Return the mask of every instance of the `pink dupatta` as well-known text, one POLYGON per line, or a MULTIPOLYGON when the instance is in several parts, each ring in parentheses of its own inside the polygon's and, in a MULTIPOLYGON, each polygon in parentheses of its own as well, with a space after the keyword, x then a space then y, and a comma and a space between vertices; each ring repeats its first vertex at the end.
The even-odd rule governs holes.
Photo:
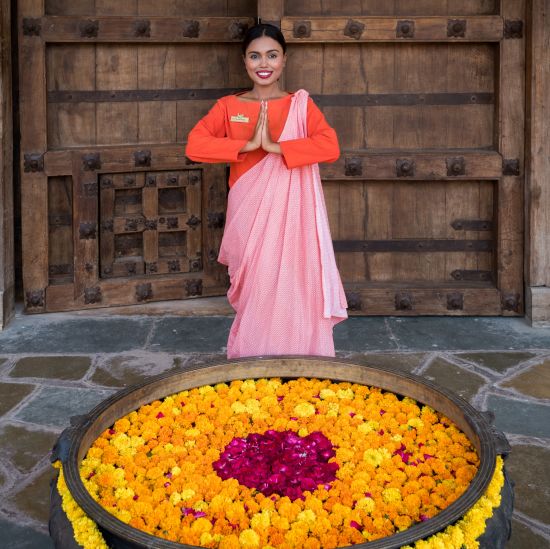
MULTIPOLYGON (((236 315, 228 339, 227 358, 250 356, 288 354, 334 356, 333 326, 347 318, 347 303, 335 260, 325 203, 317 164, 290 169, 286 168, 281 155, 270 153, 237 180, 229 192, 226 220, 218 261, 228 266, 231 285, 227 295, 236 315)), ((279 141, 307 137, 307 114, 308 92, 299 89, 292 98, 288 117, 279 141)))

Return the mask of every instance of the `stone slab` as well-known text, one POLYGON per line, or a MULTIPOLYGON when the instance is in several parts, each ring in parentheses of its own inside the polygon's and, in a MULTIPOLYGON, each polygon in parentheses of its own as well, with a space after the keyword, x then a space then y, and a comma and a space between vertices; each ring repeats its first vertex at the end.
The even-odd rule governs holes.
POLYGON ((20 384, 4 383, 0 382, 0 415, 4 415, 12 408, 33 391, 35 385, 20 384))
POLYGON ((548 511, 550 507, 550 449, 534 446, 521 445, 512 447, 512 451, 506 461, 506 467, 515 484, 514 490, 515 494, 515 509, 550 526, 550 517, 548 511))
POLYGON ((49 454, 58 436, 59 435, 51 432, 30 430, 24 427, 12 425, 5 425, 0 428, 0 455, 6 456, 17 469, 23 473, 27 473, 31 471, 41 459, 49 454))
POLYGON ((18 318, 4 331, 0 335, 0 347, 4 353, 16 353, 33 354, 121 352, 144 347, 153 322, 150 318, 94 318, 62 317, 55 320, 45 321, 43 317, 49 315, 41 315, 40 319, 25 317, 18 318))
POLYGON ((501 383, 502 387, 511 387, 528 396, 541 399, 550 399, 550 358, 543 362, 532 367, 501 383))
POLYGON ((388 325, 400 349, 419 350, 505 350, 545 349, 550 348, 550 330, 530 327, 523 318, 467 317, 415 317, 399 318, 391 317, 387 319, 388 325))
POLYGON ((233 319, 224 317, 184 317, 178 318, 170 317, 158 320, 155 325, 154 333, 148 345, 148 350, 181 353, 203 352, 208 353, 219 352, 226 347, 229 332, 233 319))
POLYGON ((503 432, 513 434, 520 434, 528 436, 537 437, 550 438, 550 406, 512 399, 494 395, 489 395, 486 405, 487 409, 495 413, 495 426, 503 432))
POLYGON ((426 360, 427 354, 423 353, 356 353, 346 356, 346 359, 359 364, 363 364, 368 366, 388 368, 400 372, 412 373, 415 368, 416 368, 426 360))
POLYGON ((499 373, 503 373, 510 368, 528 360, 536 356, 535 353, 523 352, 481 352, 477 353, 461 353, 456 355, 462 359, 479 365, 499 373))
POLYGON ((34 529, 0 518, 0 531, 2 534, 2 545, 3 549, 55 549, 53 542, 47 534, 35 531, 34 529))
POLYGON ((83 356, 45 356, 43 357, 27 357, 19 359, 10 373, 10 377, 28 377, 51 378, 66 380, 79 380, 84 376, 91 365, 91 358, 83 356))
POLYGON ((55 469, 49 465, 42 473, 26 486, 16 493, 13 497, 13 502, 17 508, 27 516, 46 524, 49 518, 50 498, 50 482, 55 475, 55 469))
POLYGON ((544 538, 536 533, 528 527, 516 520, 512 520, 512 528, 510 540, 506 543, 506 549, 541 549, 550 547, 550 540, 544 538))
POLYGON ((58 387, 42 387, 38 393, 22 408, 15 415, 16 419, 40 425, 63 428, 69 425, 71 416, 82 415, 88 412, 100 402, 114 393, 109 390, 83 389, 58 387))
POLYGON ((441 357, 436 357, 431 363, 427 369, 423 372, 422 377, 452 391, 469 402, 486 383, 485 379, 478 375, 461 368, 441 357))
POLYGON ((396 342, 392 339, 392 334, 388 329, 383 318, 375 317, 351 317, 346 320, 336 325, 333 330, 335 347, 338 350, 354 352, 383 351, 397 350, 398 346, 396 342))
POLYGON ((5 475, 1 469, 0 472, 0 491, 4 486, 5 484, 7 479, 5 475))
POLYGON ((171 370, 175 371, 181 368, 182 362, 179 357, 173 358, 164 356, 160 356, 156 358, 152 354, 145 357, 133 356, 117 356, 98 366, 91 378, 92 382, 99 385, 115 387, 124 387, 143 382, 152 376, 168 372, 171 370))

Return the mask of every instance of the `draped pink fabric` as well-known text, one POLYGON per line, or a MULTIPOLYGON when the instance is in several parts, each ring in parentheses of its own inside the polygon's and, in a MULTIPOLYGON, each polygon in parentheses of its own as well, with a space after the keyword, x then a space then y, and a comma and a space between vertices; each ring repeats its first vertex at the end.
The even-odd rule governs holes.
MULTIPOLYGON (((228 266, 231 285, 227 295, 236 315, 230 331, 227 347, 227 358, 282 354, 334 356, 333 326, 347 318, 347 303, 335 260, 325 203, 317 164, 291 169, 286 168, 281 155, 271 153, 237 180, 229 192, 225 229, 217 261, 228 266)), ((300 90, 293 95, 288 117, 279 141, 307 137, 307 110, 308 92, 300 90)))

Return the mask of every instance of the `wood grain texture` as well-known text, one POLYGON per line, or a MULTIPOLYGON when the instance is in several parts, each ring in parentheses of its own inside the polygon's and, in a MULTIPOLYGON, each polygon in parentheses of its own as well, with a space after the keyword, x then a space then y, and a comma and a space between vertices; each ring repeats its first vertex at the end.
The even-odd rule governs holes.
MULTIPOLYGON (((525 35, 521 38, 505 38, 500 45, 499 61, 498 138, 498 149, 504 159, 517 159, 519 163, 519 175, 502 175, 497 193, 498 207, 497 254, 498 259, 497 272, 497 285, 503 295, 518 296, 517 305, 513 310, 504 309, 502 314, 509 315, 520 314, 524 311, 523 288, 524 191, 525 178, 524 173, 525 92, 525 35)), ((501 13, 506 20, 525 19, 525 0, 501 0, 501 13)))
POLYGON ((414 42, 497 42, 501 40, 503 35, 503 25, 502 18, 498 16, 487 16, 465 17, 461 20, 466 22, 464 37, 449 36, 448 31, 449 17, 425 17, 407 16, 406 20, 414 23, 414 33, 409 37, 400 36, 397 30, 399 22, 403 18, 379 17, 353 17, 351 21, 363 26, 363 31, 355 35, 346 34, 346 29, 350 22, 349 18, 312 17, 304 18, 285 17, 281 22, 281 29, 286 40, 291 43, 298 42, 372 42, 380 41, 401 42, 405 41, 414 42), (310 26, 309 32, 302 36, 296 34, 295 27, 306 21, 310 26))
POLYGON ((12 80, 11 27, 11 8, 9 0, 0 0, 0 144, 0 330, 5 327, 14 314, 15 283, 14 264, 14 224, 13 201, 13 153, 12 80))
MULTIPOLYGON (((40 18, 43 14, 43 2, 39 0, 20 0, 19 5, 18 25, 19 39, 19 78, 20 126, 26 130, 22 132, 20 144, 21 156, 21 165, 22 235, 23 278, 24 292, 43 292, 48 283, 48 252, 47 179, 43 172, 25 172, 24 154, 44 154, 47 148, 46 107, 45 48, 39 36, 31 35, 24 35, 22 27, 23 17, 40 18)), ((43 310, 43 306, 35 305, 33 311, 43 310)))
POLYGON ((297 2, 293 0, 284 0, 285 15, 294 16, 318 16, 322 15, 331 16, 358 16, 362 15, 369 16, 456 15, 491 15, 498 14, 498 0, 448 0, 444 1, 422 0, 341 0, 326 2, 319 0, 304 0, 297 2))
POLYGON ((47 42, 69 42, 138 43, 146 41, 150 43, 191 43, 200 42, 209 43, 232 42, 239 43, 242 37, 234 32, 234 25, 251 26, 255 21, 249 17, 195 17, 191 14, 184 18, 180 16, 182 12, 178 12, 179 17, 165 17, 159 16, 150 18, 150 31, 148 37, 136 35, 135 24, 139 17, 128 15, 113 15, 97 14, 91 19, 80 16, 45 16, 41 22, 43 39, 47 42), (81 25, 90 21, 97 22, 97 35, 82 38, 81 25), (198 34, 194 36, 184 35, 184 25, 190 21, 189 17, 198 22, 198 34))
MULTIPOLYGON (((550 94, 550 73, 548 69, 548 53, 550 49, 550 0, 531 0, 531 11, 528 24, 531 32, 528 36, 527 55, 528 59, 527 82, 527 100, 528 104, 527 119, 527 152, 526 165, 528 208, 528 225, 529 229, 527 247, 527 285, 531 287, 550 287, 550 188, 548 181, 550 174, 550 94)), ((534 296, 543 295, 534 291, 534 296)), ((535 307, 539 308, 534 297, 535 307)))

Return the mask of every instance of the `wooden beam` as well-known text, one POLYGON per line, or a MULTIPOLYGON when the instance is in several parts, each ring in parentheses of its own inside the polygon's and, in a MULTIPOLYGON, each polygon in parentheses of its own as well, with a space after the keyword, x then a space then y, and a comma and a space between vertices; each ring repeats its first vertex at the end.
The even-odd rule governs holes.
POLYGON ((44 42, 105 42, 128 43, 134 42, 142 44, 149 43, 190 43, 229 42, 240 43, 247 28, 254 24, 254 19, 249 17, 204 17, 200 18, 182 17, 90 16, 47 16, 27 23, 27 27, 40 25, 39 35, 44 42))
POLYGON ((22 129, 20 149, 21 153, 20 165, 21 179, 23 278, 26 309, 35 312, 45 311, 45 290, 48 284, 48 194, 47 177, 43 169, 43 155, 47 148, 45 50, 45 44, 29 25, 24 28, 23 19, 40 19, 44 13, 44 0, 20 0, 18 17, 19 49, 20 124, 22 129))
MULTIPOLYGON (((436 151, 368 152, 359 150, 349 151, 343 150, 338 162, 320 165, 323 179, 344 180, 366 179, 371 180, 382 180, 402 178, 404 180, 460 180, 469 181, 473 179, 498 180, 502 175, 502 157, 495 151, 473 150, 436 151), (414 161, 414 168, 407 176, 403 170, 405 160, 414 161), (398 162, 401 168, 398 176, 398 162)), ((107 149, 89 147, 81 149, 81 154, 99 152, 101 161, 101 173, 135 171, 135 153, 145 148, 150 151, 151 163, 149 170, 172 169, 184 169, 196 164, 189 161, 184 154, 184 146, 179 144, 163 145, 140 144, 135 146, 112 146, 107 149)), ((71 174, 72 164, 72 152, 68 150, 48 151, 44 156, 44 171, 49 177, 71 174)))
POLYGON ((528 306, 527 315, 533 323, 550 322, 550 186, 548 182, 550 178, 550 74, 548 68, 548 53, 550 49, 550 0, 530 0, 530 7, 527 42, 527 122, 526 141, 527 227, 526 265, 528 306))
POLYGON ((375 42, 379 41, 390 42, 499 42, 503 36, 503 20, 501 16, 447 17, 358 17, 284 17, 281 22, 281 29, 287 41, 291 43, 332 42, 375 42))
POLYGON ((14 277, 14 251, 13 166, 12 107, 12 82, 11 33, 10 24, 11 20, 10 5, 10 0, 0 0, 0 143, 0 330, 5 327, 13 315, 14 311, 15 282, 14 277))
MULTIPOLYGON (((503 173, 497 191, 498 217, 497 242, 497 284, 502 296, 502 315, 515 315, 524 313, 523 268, 524 210, 524 155, 525 107, 525 34, 521 32, 516 34, 510 33, 500 42, 498 74, 498 92, 497 109, 498 149, 503 159, 503 173)), ((501 14, 505 22, 524 21, 525 15, 525 0, 501 0, 501 14)))

